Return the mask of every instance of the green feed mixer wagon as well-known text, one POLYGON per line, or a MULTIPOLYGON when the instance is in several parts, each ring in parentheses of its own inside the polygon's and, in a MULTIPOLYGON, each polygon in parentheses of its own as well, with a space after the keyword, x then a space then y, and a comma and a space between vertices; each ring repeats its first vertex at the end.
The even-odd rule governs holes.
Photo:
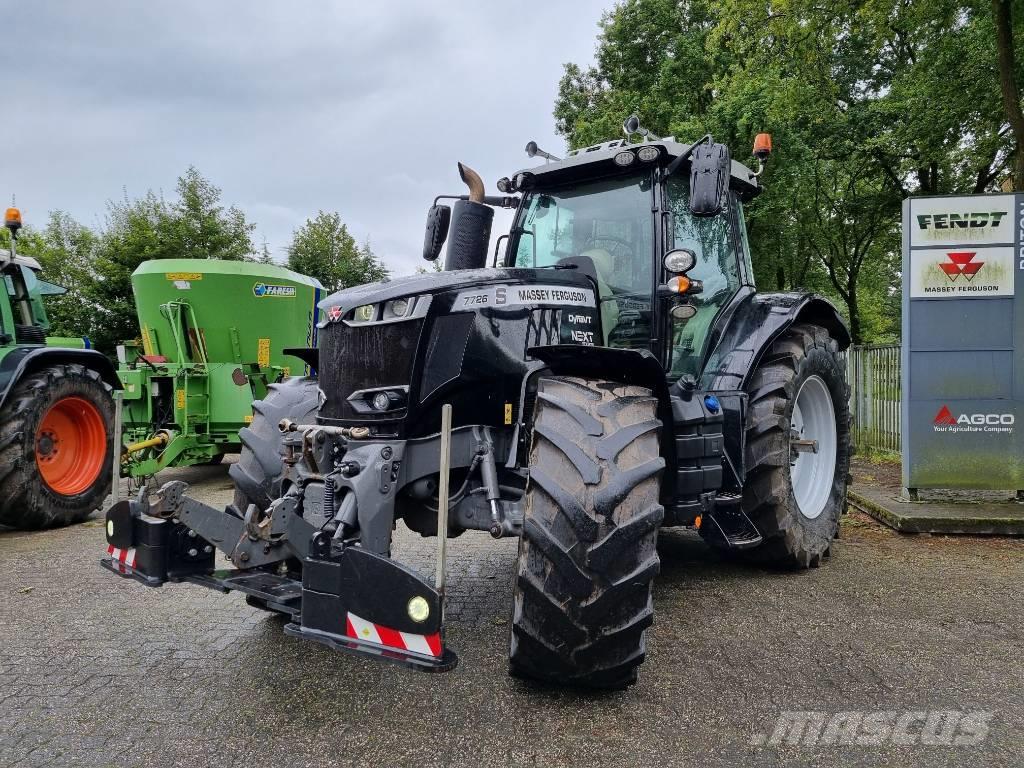
POLYGON ((238 433, 253 421, 253 401, 265 397, 270 386, 291 376, 309 372, 302 360, 287 354, 288 348, 307 348, 316 345, 318 303, 323 289, 317 280, 274 265, 201 259, 165 259, 145 262, 133 273, 132 284, 139 321, 140 340, 118 347, 118 375, 122 384, 120 417, 123 440, 120 474, 135 477, 148 477, 167 467, 220 462, 224 454, 238 451, 245 436, 238 433))

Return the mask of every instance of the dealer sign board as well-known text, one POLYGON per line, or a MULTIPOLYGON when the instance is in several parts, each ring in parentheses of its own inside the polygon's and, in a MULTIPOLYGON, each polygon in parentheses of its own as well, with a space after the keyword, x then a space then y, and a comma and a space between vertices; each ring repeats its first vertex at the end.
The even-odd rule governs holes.
POLYGON ((902 409, 903 481, 906 488, 1024 489, 1024 234, 1024 195, 1000 194, 910 198, 903 205, 903 296, 902 409))

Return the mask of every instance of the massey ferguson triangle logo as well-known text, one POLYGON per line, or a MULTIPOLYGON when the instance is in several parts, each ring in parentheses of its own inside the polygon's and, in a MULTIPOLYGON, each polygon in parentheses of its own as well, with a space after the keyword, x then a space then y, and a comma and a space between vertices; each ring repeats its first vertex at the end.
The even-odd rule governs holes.
POLYGON ((955 282, 962 275, 968 282, 972 281, 984 265, 983 261, 974 261, 977 252, 947 252, 948 262, 943 262, 938 265, 951 281, 955 282))
POLYGON ((334 305, 329 308, 328 312, 328 316, 331 322, 335 322, 339 320, 343 314, 341 306, 337 305, 334 305))

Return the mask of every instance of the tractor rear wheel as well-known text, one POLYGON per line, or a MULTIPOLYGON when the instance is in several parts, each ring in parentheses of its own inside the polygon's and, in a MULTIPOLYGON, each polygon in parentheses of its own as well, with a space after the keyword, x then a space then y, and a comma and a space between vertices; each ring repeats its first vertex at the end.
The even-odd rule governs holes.
POLYGON ((645 655, 645 630, 653 621, 652 583, 660 567, 655 541, 665 511, 659 503, 660 476, 665 466, 659 450, 660 423, 656 417, 657 400, 647 388, 564 376, 540 379, 535 414, 523 533, 520 540, 514 591, 509 672, 518 677, 596 688, 622 688, 636 681, 637 669, 645 655))
POLYGON ((50 366, 28 376, 18 383, 10 394, 0 416, 0 523, 25 530, 39 529, 80 522, 101 505, 110 490, 114 444, 112 429, 114 410, 110 387, 96 371, 77 364, 50 366))
POLYGON ((811 324, 796 324, 773 344, 750 379, 747 390, 750 399, 746 445, 746 472, 742 508, 764 538, 760 545, 740 553, 760 562, 778 566, 802 568, 818 566, 822 557, 829 556, 844 508, 851 450, 850 437, 849 391, 837 343, 825 328, 811 324))
POLYGON ((250 425, 240 430, 239 434, 242 447, 238 461, 230 467, 229 474, 235 484, 234 505, 243 515, 249 504, 255 504, 260 511, 265 511, 281 492, 281 480, 284 470, 281 450, 282 436, 278 426, 283 418, 301 424, 314 424, 319 405, 317 380, 305 377, 292 377, 280 383, 270 385, 265 399, 253 401, 253 419, 250 425))

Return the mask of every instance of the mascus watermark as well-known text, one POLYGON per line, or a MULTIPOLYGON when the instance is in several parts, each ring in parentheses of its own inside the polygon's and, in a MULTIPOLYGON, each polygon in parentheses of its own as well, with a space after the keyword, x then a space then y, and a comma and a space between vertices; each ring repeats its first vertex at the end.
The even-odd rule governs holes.
POLYGON ((811 747, 826 746, 873 746, 886 744, 938 746, 978 746, 987 738, 994 712, 985 710, 960 711, 956 710, 886 710, 882 711, 783 711, 779 716, 771 734, 759 733, 750 738, 753 745, 786 745, 811 747))

